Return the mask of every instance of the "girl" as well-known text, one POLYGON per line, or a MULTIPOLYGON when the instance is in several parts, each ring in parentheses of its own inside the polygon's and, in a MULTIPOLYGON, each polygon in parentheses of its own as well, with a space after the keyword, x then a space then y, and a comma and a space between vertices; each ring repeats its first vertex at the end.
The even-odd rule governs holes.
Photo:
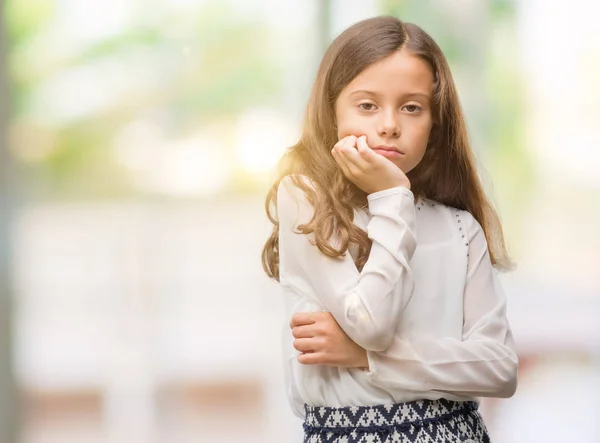
POLYGON ((431 37, 418 27, 390 17, 377 17, 354 24, 334 40, 322 60, 308 105, 302 138, 282 158, 279 177, 266 198, 266 210, 275 227, 263 250, 262 261, 267 274, 280 282, 293 332, 284 334, 284 355, 289 398, 296 414, 304 419, 305 442, 489 442, 489 437, 478 410, 478 396, 511 397, 516 389, 517 358, 507 318, 505 297, 496 281, 494 267, 506 268, 509 264, 498 217, 485 196, 476 171, 456 90, 445 57, 431 37))

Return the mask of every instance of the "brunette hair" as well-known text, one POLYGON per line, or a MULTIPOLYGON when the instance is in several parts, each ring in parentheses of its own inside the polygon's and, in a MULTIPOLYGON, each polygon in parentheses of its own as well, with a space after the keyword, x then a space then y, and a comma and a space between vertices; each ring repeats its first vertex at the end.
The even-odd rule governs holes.
POLYGON ((342 32, 330 45, 321 62, 306 110, 303 130, 300 141, 286 151, 278 165, 278 177, 266 196, 265 206, 267 214, 274 227, 262 251, 263 268, 269 277, 279 280, 279 257, 278 248, 279 226, 276 214, 277 190, 282 179, 289 174, 295 185, 302 189, 315 210, 311 222, 297 227, 299 233, 314 234, 313 242, 324 255, 338 257, 346 253, 351 242, 358 245, 357 265, 360 270, 368 258, 371 245, 366 233, 353 223, 354 209, 366 205, 366 195, 345 177, 331 155, 331 149, 338 140, 335 116, 335 103, 341 91, 358 75, 369 66, 401 49, 405 49, 428 63, 434 74, 432 105, 433 124, 425 154, 420 163, 407 174, 413 193, 471 213, 483 228, 488 244, 491 261, 496 267, 504 269, 511 267, 498 215, 486 196, 476 168, 475 159, 468 139, 465 121, 448 63, 440 48, 430 36, 417 26, 386 15, 360 21, 342 32), (335 228, 340 240, 337 248, 329 243, 335 228), (299 175, 308 176, 313 186, 306 183, 299 175))

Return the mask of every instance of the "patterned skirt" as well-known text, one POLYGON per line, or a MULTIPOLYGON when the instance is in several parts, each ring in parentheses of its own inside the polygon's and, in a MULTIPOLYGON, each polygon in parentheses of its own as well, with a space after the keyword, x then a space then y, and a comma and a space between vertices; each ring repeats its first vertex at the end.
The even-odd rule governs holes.
POLYGON ((475 402, 458 402, 441 399, 436 401, 426 400, 388 405, 345 407, 326 407, 305 405, 304 443, 489 443, 490 439, 475 402))

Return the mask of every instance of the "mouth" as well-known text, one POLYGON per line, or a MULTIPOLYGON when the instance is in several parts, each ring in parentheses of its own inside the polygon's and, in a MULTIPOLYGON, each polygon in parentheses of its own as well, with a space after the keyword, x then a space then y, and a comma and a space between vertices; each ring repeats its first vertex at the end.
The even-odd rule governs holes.
POLYGON ((382 145, 371 148, 377 153, 386 156, 401 156, 406 155, 402 151, 395 147, 393 146, 382 145))

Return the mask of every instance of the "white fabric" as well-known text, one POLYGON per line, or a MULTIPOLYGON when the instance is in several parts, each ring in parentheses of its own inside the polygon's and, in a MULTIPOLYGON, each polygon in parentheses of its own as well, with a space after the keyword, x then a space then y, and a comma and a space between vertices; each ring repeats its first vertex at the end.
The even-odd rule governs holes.
MULTIPOLYGON (((420 199, 415 203, 411 190, 400 187, 368 195, 368 210, 355 211, 354 223, 366 231, 373 244, 368 260, 360 274, 354 264, 358 247, 352 245, 349 253, 340 259, 324 256, 311 241, 312 236, 296 233, 297 226, 309 222, 314 211, 303 192, 287 176, 279 186, 277 204, 279 224, 280 281, 287 313, 283 333, 284 364, 289 399, 295 413, 303 418, 303 403, 338 407, 397 403, 423 399, 477 400, 479 396, 509 397, 515 392, 518 361, 511 332, 506 315, 506 300, 489 257, 485 236, 478 222, 466 211, 448 207, 427 199, 420 199), (352 340, 367 350, 369 370, 320 365, 303 365, 298 362, 289 323, 294 312, 329 311, 352 340)), ((334 245, 340 244, 335 234, 329 241, 334 245)))

